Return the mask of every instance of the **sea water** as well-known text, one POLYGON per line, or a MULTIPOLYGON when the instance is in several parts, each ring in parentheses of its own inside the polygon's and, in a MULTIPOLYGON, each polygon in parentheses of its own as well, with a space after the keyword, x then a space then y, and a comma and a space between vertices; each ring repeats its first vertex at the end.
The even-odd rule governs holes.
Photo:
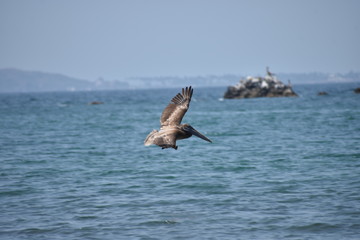
POLYGON ((159 128, 159 119, 162 111, 179 89, 135 90, 92 92, 28 93, 0 94, 0 239, 238 239, 360 239, 360 95, 353 92, 357 84, 294 85, 299 97, 228 100, 221 99, 226 88, 195 88, 190 108, 182 122, 190 124, 214 142, 210 143, 195 137, 177 142, 178 150, 143 146, 143 141, 149 132, 159 128), (318 91, 328 91, 328 96, 317 96, 318 91), (100 101, 105 104, 88 105, 93 101, 100 101))

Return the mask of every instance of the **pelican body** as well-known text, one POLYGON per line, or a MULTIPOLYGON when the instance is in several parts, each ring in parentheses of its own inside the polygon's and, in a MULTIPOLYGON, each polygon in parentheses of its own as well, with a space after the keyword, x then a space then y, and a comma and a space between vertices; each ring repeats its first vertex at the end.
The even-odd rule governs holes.
POLYGON ((193 90, 191 86, 182 89, 182 93, 178 93, 175 97, 173 97, 170 103, 163 111, 160 120, 160 130, 154 130, 145 138, 144 145, 146 146, 154 144, 159 146, 163 149, 168 148, 174 148, 176 151, 178 147, 176 144, 176 141, 188 138, 194 135, 206 141, 211 142, 212 141, 192 127, 190 124, 180 124, 183 118, 189 107, 189 106, 193 92, 193 90))

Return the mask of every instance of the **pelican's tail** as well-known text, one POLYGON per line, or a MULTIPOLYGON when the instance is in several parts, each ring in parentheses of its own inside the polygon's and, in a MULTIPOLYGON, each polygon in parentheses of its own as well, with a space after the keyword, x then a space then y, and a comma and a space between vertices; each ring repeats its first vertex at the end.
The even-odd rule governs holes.
POLYGON ((153 130, 153 131, 149 133, 144 142, 144 145, 147 146, 154 144, 155 144, 154 142, 154 138, 156 134, 157 132, 158 134, 158 130, 153 130))

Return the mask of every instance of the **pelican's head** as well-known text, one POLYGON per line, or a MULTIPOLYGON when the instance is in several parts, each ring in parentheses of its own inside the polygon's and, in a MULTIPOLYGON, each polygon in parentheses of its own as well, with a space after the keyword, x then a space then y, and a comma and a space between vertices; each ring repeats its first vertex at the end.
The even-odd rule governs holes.
POLYGON ((211 140, 199 132, 195 129, 189 124, 183 124, 182 129, 186 132, 192 134, 190 135, 194 135, 206 141, 211 142, 212 142, 211 140))

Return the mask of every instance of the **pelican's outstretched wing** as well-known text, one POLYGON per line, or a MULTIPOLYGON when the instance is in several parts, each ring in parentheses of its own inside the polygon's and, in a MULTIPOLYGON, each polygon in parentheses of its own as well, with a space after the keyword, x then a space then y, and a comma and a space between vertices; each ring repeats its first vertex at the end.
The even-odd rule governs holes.
POLYGON ((176 141, 176 130, 174 129, 170 129, 166 130, 159 130, 161 131, 154 130, 148 135, 144 142, 144 145, 147 146, 154 144, 164 148, 175 147, 176 141))
POLYGON ((182 93, 178 93, 171 101, 171 102, 164 110, 162 114, 160 119, 160 123, 162 127, 164 126, 179 125, 181 122, 183 118, 189 107, 189 106, 193 92, 193 90, 191 86, 190 87, 182 88, 182 93))

